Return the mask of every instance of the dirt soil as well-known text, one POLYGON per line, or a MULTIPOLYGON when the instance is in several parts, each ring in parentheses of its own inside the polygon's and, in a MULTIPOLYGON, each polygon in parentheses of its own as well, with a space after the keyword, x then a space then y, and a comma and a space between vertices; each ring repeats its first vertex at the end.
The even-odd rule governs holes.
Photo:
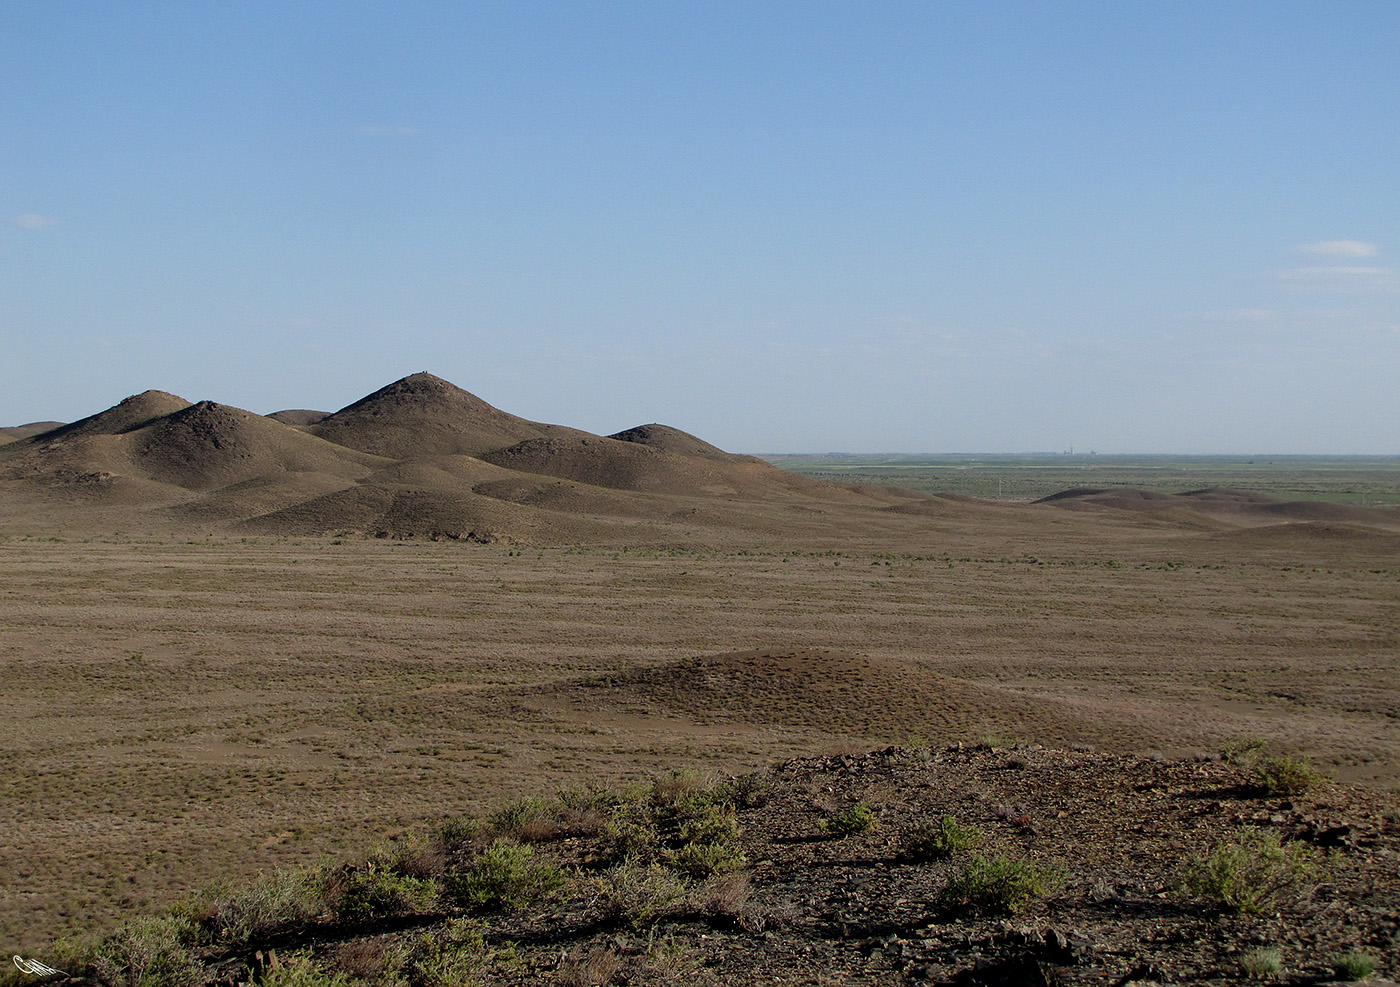
MULTIPOLYGON (((1390 967, 1400 948, 1400 818, 1395 801, 1336 785, 1289 799, 1265 796, 1239 768, 1213 760, 1177 760, 1031 748, 888 749, 868 754, 790 760, 775 768, 766 806, 740 811, 741 842, 749 864, 749 897, 734 915, 685 915, 642 932, 601 923, 581 897, 493 924, 495 935, 521 944, 522 964, 484 981, 505 984, 558 982, 571 961, 601 950, 616 954, 645 983, 646 944, 666 935, 683 949, 691 968, 683 982, 727 984, 1021 984, 1230 983, 1241 979, 1241 957, 1255 947, 1277 947, 1283 958, 1282 982, 1311 983, 1331 979, 1329 960, 1358 948, 1390 967), (1242 827, 1306 843, 1325 860, 1319 874, 1282 894, 1261 915, 1233 915, 1180 889, 1186 863, 1242 827), (1015 914, 970 914, 943 894, 950 874, 964 864, 967 852, 936 862, 911 859, 903 840, 916 825, 946 815, 982 830, 988 842, 979 850, 1062 869, 1063 881, 1044 899, 1015 914), (819 821, 861 802, 878 818, 872 831, 836 839, 822 832, 819 821)), ((564 860, 588 859, 585 840, 563 841, 555 851, 564 860)))

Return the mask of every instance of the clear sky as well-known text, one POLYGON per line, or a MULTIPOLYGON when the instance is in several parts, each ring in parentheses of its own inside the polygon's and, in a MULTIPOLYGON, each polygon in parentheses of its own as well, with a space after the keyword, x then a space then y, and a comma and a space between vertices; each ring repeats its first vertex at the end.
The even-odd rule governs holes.
POLYGON ((1400 5, 1396 0, 1185 2, 651 0, 574 2, 0 1, 0 424, 84 417, 148 387, 261 411, 338 408, 405 374, 428 369, 514 414, 605 432, 659 420, 739 452, 884 451, 1314 452, 1400 454, 1400 5))

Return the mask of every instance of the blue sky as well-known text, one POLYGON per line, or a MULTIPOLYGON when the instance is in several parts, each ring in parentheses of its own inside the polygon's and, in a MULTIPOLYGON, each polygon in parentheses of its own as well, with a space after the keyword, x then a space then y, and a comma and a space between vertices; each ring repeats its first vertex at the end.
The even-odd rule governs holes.
POLYGON ((886 451, 1312 452, 1400 454, 1400 3, 1384 2, 632 2, 8 2, 0 6, 0 424, 76 419, 149 387, 266 412, 294 406, 335 410, 401 375, 429 369, 514 414, 606 432, 660 420, 737 452, 886 451))

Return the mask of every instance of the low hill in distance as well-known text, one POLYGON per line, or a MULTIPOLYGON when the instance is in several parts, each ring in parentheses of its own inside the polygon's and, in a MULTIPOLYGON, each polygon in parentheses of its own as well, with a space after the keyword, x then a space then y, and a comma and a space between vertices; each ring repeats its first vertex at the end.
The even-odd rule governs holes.
POLYGON ((1102 510, 1135 512, 1163 517, 1178 516, 1183 511, 1222 517, 1272 518, 1279 521, 1338 522, 1384 525, 1396 521, 1397 513, 1393 508, 1372 508, 1316 500, 1290 501, 1254 491, 1213 488, 1172 494, 1129 488, 1093 489, 1076 487, 1035 501, 1069 510, 1102 510))
MULTIPOLYGON (((354 534, 528 544, 732 544, 781 541, 835 546, 863 536, 901 545, 940 524, 978 524, 993 507, 977 499, 806 478, 755 457, 732 454, 677 428, 652 422, 606 436, 511 415, 432 373, 418 373, 398 380, 332 414, 302 408, 265 416, 209 401, 194 402, 152 389, 72 424, 37 423, 5 430, 0 448, 0 524, 14 533, 130 531, 307 535, 354 534)), ((1165 526, 1194 530, 1298 522, 1400 527, 1395 510, 1290 502, 1225 490, 1168 495, 1118 489, 1067 491, 1032 509, 1132 512, 1165 526)))
POLYGON ((49 431, 64 424, 56 421, 45 421, 32 423, 16 426, 0 427, 0 445, 26 438, 49 431))
POLYGON ((818 513, 823 502, 845 505, 858 501, 874 512, 902 498, 886 491, 855 497, 849 490, 796 477, 751 457, 731 455, 678 429, 652 423, 607 437, 510 415, 431 373, 402 378, 333 414, 297 409, 265 416, 203 400, 194 404, 165 392, 147 391, 73 424, 12 430, 0 456, 0 491, 11 524, 50 523, 71 531, 111 528, 166 531, 198 527, 275 534, 361 533, 381 536, 551 543, 682 540, 695 531, 783 528, 780 518, 758 516, 745 503, 818 513))

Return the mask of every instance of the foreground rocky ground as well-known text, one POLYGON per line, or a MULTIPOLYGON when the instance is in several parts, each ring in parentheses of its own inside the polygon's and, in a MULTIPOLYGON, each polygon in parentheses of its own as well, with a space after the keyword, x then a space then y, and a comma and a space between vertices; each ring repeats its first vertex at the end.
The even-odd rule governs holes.
POLYGON ((513 803, 486 820, 452 819, 433 834, 404 834, 355 862, 210 895, 170 917, 137 922, 95 946, 53 953, 74 972, 111 985, 370 983, 423 987, 453 984, 1051 984, 1216 983, 1252 979, 1311 984, 1362 975, 1394 976, 1400 951, 1400 812, 1392 795, 1326 783, 1287 758, 1271 762, 1258 751, 1181 760, 1051 750, 989 741, 973 748, 891 748, 864 755, 792 760, 762 772, 713 784, 677 773, 621 793, 581 790, 513 803))

